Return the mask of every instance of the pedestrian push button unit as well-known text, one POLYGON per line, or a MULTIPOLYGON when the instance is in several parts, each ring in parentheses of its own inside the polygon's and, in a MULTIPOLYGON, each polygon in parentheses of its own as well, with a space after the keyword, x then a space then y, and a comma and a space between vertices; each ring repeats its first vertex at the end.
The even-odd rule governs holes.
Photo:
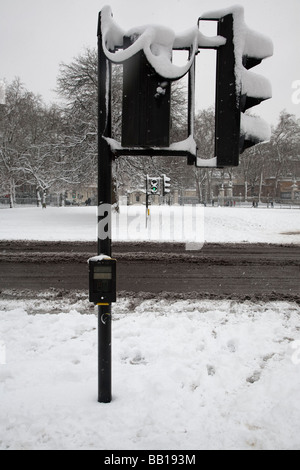
POLYGON ((116 302, 116 260, 104 255, 101 255, 88 259, 89 267, 89 300, 95 304, 100 305, 107 305, 116 302))

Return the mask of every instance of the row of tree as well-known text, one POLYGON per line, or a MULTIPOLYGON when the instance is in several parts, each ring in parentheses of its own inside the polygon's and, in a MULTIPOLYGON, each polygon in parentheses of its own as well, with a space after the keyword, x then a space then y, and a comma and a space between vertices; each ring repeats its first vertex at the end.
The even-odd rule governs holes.
MULTIPOLYGON (((17 189, 25 184, 35 188, 38 200, 45 197, 50 191, 62 194, 67 190, 75 190, 81 186, 86 186, 97 181, 97 55, 95 50, 87 49, 69 64, 62 64, 57 81, 57 92, 62 99, 60 106, 56 105, 46 106, 40 97, 28 91, 18 78, 6 87, 6 105, 0 105, 0 197, 9 194, 12 208, 17 189)), ((300 122, 284 111, 280 115, 278 125, 273 129, 271 142, 254 146, 244 153, 239 168, 226 170, 230 177, 238 176, 247 185, 259 185, 267 176, 281 177, 294 172, 295 162, 299 162, 300 148, 300 122)), ((144 186, 144 174, 166 173, 171 177, 173 188, 181 189, 196 186, 200 200, 209 199, 212 192, 212 182, 217 170, 189 168, 183 158, 121 157, 115 161, 114 171, 116 194, 125 189, 133 189, 144 186)), ((186 92, 184 84, 180 82, 173 86, 172 99, 172 130, 171 137, 173 141, 183 140, 187 135, 187 117, 186 92)), ((214 109, 208 109, 197 113, 195 133, 200 158, 210 158, 214 151, 214 109)), ((113 134, 116 139, 120 140, 122 113, 122 67, 113 66, 113 134)))
POLYGON ((45 197, 49 191, 62 192, 83 182, 88 176, 93 177, 91 173, 91 160, 95 159, 95 147, 96 131, 95 126, 91 133, 81 132, 70 110, 53 105, 47 107, 39 97, 26 90, 18 78, 6 87, 6 104, 0 106, 0 195, 9 194, 12 207, 13 205, 17 188, 26 184, 36 188, 37 198, 45 197))

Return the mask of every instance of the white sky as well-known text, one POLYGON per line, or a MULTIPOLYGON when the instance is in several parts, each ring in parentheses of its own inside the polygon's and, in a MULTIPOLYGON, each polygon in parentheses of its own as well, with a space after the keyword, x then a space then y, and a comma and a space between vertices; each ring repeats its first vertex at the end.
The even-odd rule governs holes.
MULTIPOLYGON (((275 125, 280 111, 285 109, 300 118, 300 104, 292 104, 292 83, 300 78, 300 65, 298 48, 300 43, 300 0, 294 0, 195 0, 109 0, 105 1, 93 0, 0 0, 0 78, 10 82, 18 75, 28 90, 41 94, 46 103, 56 100, 54 90, 60 62, 67 63, 84 50, 84 46, 97 47, 97 27, 98 13, 105 4, 110 5, 117 23, 124 29, 151 23, 169 26, 176 32, 181 32, 195 25, 199 16, 208 11, 238 4, 244 6, 246 23, 251 28, 268 36, 273 40, 275 51, 273 57, 265 60, 261 65, 252 70, 263 75, 271 80, 273 91, 273 98, 252 110, 275 125)), ((199 107, 207 107, 211 102, 212 98, 206 84, 213 82, 214 71, 201 68, 201 75, 208 78, 198 88, 205 86, 204 92, 201 96, 201 104, 197 101, 199 107)))

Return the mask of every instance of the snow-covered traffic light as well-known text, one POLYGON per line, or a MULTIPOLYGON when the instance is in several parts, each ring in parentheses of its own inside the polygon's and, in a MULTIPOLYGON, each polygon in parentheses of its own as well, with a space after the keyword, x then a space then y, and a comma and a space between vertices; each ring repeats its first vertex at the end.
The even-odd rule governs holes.
POLYGON ((147 195, 159 195, 160 193, 160 178, 158 177, 150 177, 148 174, 146 177, 146 191, 147 195))
POLYGON ((236 7, 233 12, 217 18, 203 18, 207 20, 218 20, 218 34, 226 39, 226 43, 217 49, 216 98, 215 152, 218 167, 233 166, 239 166, 239 156, 245 149, 270 138, 270 126, 260 118, 246 113, 247 110, 267 99, 271 98, 272 93, 269 81, 263 77, 248 70, 263 62, 261 61, 273 54, 273 44, 268 38, 251 30, 245 25, 243 15, 243 8, 236 7))
MULTIPOLYGON (((171 82, 158 74, 154 70, 149 63, 143 51, 139 51, 123 63, 123 104, 122 137, 122 146, 127 147, 135 146, 148 147, 157 146, 168 147, 170 130, 171 82)), ((137 38, 129 37, 124 36, 124 49, 130 47, 137 38)))
POLYGON ((151 178, 150 183, 150 190, 153 195, 159 194, 159 178, 151 178))
POLYGON ((170 183, 171 179, 164 174, 162 175, 163 189, 163 196, 165 196, 170 193, 171 189, 170 188, 171 184, 170 183))

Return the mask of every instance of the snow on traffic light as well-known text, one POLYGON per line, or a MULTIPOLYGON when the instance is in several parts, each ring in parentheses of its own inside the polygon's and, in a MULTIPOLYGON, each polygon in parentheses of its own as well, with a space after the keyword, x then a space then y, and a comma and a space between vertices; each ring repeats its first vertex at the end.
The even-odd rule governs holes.
POLYGON ((151 194, 155 194, 154 195, 159 193, 159 178, 152 178, 150 182, 150 186, 151 194))
POLYGON ((158 177, 150 177, 148 174, 146 177, 146 193, 149 195, 160 195, 160 178, 158 177))
POLYGON ((165 196, 170 193, 171 189, 170 188, 171 184, 170 183, 171 179, 164 174, 162 175, 163 189, 163 196, 165 196))
POLYGON ((252 115, 247 111, 272 96, 271 86, 268 80, 250 70, 260 64, 266 58, 273 54, 273 44, 267 37, 248 28, 244 21, 244 8, 239 6, 232 7, 203 15, 198 19, 198 25, 178 35, 168 27, 156 25, 138 27, 125 31, 115 23, 110 7, 106 6, 101 12, 98 31, 101 62, 100 72, 101 122, 101 132, 114 157, 127 156, 157 156, 186 157, 189 165, 194 164, 198 167, 209 168, 235 166, 239 165, 239 156, 245 149, 270 138, 270 126, 258 117, 252 115), (213 156, 202 155, 198 156, 197 141, 195 133, 196 79, 196 59, 200 49, 216 49, 217 60, 216 75, 216 95, 215 150, 213 156), (172 104, 171 95, 171 85, 182 78, 188 73, 187 119, 187 138, 178 142, 171 142, 170 133, 172 104), (121 143, 112 138, 111 131, 111 67, 112 63, 123 64, 122 113, 121 143), (218 27, 217 36, 207 37, 199 29, 199 25, 202 20, 216 22, 218 27), (173 51, 189 51, 188 58, 184 65, 174 64, 173 51))
POLYGON ((235 7, 230 9, 207 14, 200 19, 218 22, 218 34, 226 39, 226 43, 217 49, 216 94, 215 154, 217 158, 217 167, 238 166, 239 162, 239 156, 245 149, 270 138, 270 127, 262 118, 248 114, 247 110, 272 97, 271 83, 263 76, 253 73, 250 69, 260 64, 262 60, 273 55, 273 45, 270 39, 249 29, 244 22, 244 11, 242 7, 235 7))

